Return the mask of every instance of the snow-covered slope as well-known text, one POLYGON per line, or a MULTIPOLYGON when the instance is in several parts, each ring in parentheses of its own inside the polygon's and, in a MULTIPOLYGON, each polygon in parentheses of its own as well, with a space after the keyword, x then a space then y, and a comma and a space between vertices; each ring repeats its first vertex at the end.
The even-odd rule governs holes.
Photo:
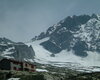
POLYGON ((92 16, 82 15, 83 16, 78 16, 68 17, 65 19, 61 21, 55 25, 49 28, 46 33, 42 34, 42 36, 40 35, 38 36, 42 38, 40 39, 38 39, 27 45, 32 45, 33 48, 35 52, 35 61, 42 64, 50 64, 56 66, 63 67, 67 67, 77 69, 79 70, 80 68, 89 69, 87 70, 91 69, 91 70, 95 68, 96 69, 93 71, 98 70, 100 70, 99 68, 97 70, 96 68, 98 67, 100 67, 100 16, 98 15, 93 14, 92 16))
MULTIPOLYGON (((40 44, 40 43, 45 41, 49 39, 50 38, 43 38, 45 39, 34 41, 36 42, 29 43, 26 45, 32 45, 33 48, 35 52, 35 62, 42 64, 49 64, 54 66, 63 67, 67 67, 73 69, 75 69, 80 70, 78 69, 82 70, 80 69, 91 70, 95 70, 93 71, 97 70, 96 67, 96 66, 100 66, 100 54, 99 54, 95 52, 90 52, 89 50, 88 55, 88 56, 84 58, 77 56, 72 52, 74 51, 70 51, 64 50, 57 54, 55 54, 55 57, 50 56, 52 55, 52 53, 43 48, 40 44), (95 69, 94 67, 95 65, 95 69)), ((98 70, 100 70, 99 68, 98 70)))

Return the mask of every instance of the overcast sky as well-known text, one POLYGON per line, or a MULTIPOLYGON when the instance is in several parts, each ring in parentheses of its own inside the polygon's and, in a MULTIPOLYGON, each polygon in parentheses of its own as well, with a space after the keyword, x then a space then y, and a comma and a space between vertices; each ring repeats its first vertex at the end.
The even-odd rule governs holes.
POLYGON ((70 15, 90 14, 94 13, 99 14, 100 14, 100 0, 0 0, 0 37, 6 37, 14 41, 22 41, 24 42, 29 40, 43 31, 47 30, 46 29, 54 24, 55 24, 66 17, 70 15))

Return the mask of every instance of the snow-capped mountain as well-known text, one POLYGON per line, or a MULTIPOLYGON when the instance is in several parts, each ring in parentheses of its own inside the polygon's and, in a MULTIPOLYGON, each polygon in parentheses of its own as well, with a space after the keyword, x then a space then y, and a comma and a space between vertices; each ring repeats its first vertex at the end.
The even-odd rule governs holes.
POLYGON ((98 70, 100 71, 100 33, 100 16, 95 14, 94 14, 90 16, 89 15, 71 16, 71 17, 69 16, 63 20, 62 20, 56 24, 48 28, 46 32, 42 32, 39 36, 36 36, 30 40, 32 40, 32 42, 26 43, 17 43, 5 38, 0 38, 0 56, 3 57, 12 58, 14 59, 34 62, 34 61, 41 64, 49 64, 55 66, 63 67, 67 67, 73 69, 79 70, 80 69, 99 71, 98 70))
POLYGON ((55 65, 59 65, 60 64, 61 66, 65 65, 66 67, 65 62, 67 65, 68 66, 67 62, 70 62, 73 67, 74 64, 74 68, 76 66, 82 65, 83 66, 100 66, 100 62, 99 64, 100 58, 100 16, 95 14, 94 14, 90 16, 89 15, 71 16, 71 17, 69 16, 63 20, 49 28, 48 29, 46 32, 42 32, 39 36, 37 36, 31 40, 33 40, 33 42, 28 44, 28 45, 32 45, 33 48, 35 52, 35 60, 36 62, 45 63, 51 63, 55 65), (59 63, 60 62, 62 63, 59 63))
POLYGON ((56 54, 66 49, 66 50, 71 51, 71 50, 75 52, 73 53, 78 56, 85 57, 88 55, 87 52, 88 51, 96 52, 100 53, 100 17, 97 15, 93 14, 92 16, 85 15, 68 17, 61 21, 55 25, 49 28, 46 33, 42 32, 40 35, 35 38, 34 38, 31 40, 35 39, 39 40, 43 39, 47 37, 49 37, 49 39, 48 40, 41 43, 39 44, 41 45, 47 50, 52 53, 55 54, 56 54))

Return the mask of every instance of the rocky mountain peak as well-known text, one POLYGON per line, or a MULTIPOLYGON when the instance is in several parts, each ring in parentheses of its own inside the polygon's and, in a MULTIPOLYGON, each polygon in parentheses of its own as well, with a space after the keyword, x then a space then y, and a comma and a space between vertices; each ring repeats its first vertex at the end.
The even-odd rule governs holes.
POLYGON ((63 50, 67 49, 68 51, 73 50, 76 56, 77 55, 83 57, 87 56, 88 55, 87 52, 90 51, 96 51, 96 52, 100 51, 100 45, 99 47, 100 39, 100 19, 98 15, 94 14, 90 15, 92 16, 86 15, 82 15, 78 16, 74 15, 75 16, 69 16, 63 20, 62 20, 56 24, 51 27, 47 29, 46 33, 43 33, 38 36, 38 37, 42 37, 40 39, 38 38, 40 40, 46 37, 49 37, 50 39, 39 44, 41 45, 47 50, 53 53, 54 54, 56 54, 62 51, 63 50))

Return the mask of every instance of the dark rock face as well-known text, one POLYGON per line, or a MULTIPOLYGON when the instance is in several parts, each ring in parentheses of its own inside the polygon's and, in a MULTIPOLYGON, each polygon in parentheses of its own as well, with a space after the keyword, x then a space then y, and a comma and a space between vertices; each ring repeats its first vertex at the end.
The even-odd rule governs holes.
POLYGON ((87 53, 85 52, 88 48, 86 43, 82 41, 78 41, 80 42, 77 42, 73 48, 73 50, 74 50, 76 55, 85 57, 86 55, 87 57, 87 53))
POLYGON ((29 48, 28 46, 24 44, 25 45, 17 45, 13 46, 15 47, 15 53, 10 56, 14 56, 16 60, 17 59, 23 61, 23 59, 34 59, 35 54, 34 51, 31 46, 29 48))
POLYGON ((0 38, 0 44, 5 44, 16 43, 12 41, 4 37, 5 38, 0 38))
POLYGON ((59 47, 54 44, 49 40, 47 41, 40 44, 40 46, 41 44, 44 48, 53 53, 59 53, 61 50, 59 47))
POLYGON ((57 24, 49 28, 48 28, 46 33, 42 33, 38 36, 37 37, 37 41, 38 39, 40 40, 46 37, 47 37, 51 38, 47 41, 42 42, 40 45, 42 45, 44 48, 53 53, 56 54, 60 52, 65 49, 69 50, 67 51, 73 50, 75 54, 75 55, 83 57, 86 57, 88 55, 87 52, 88 51, 96 51, 100 52, 100 36, 99 38, 100 34, 100 21, 97 15, 93 14, 92 16, 87 15, 75 16, 75 15, 71 17, 69 16, 63 20, 61 21, 57 24), (96 33, 97 31, 98 35, 96 33))
POLYGON ((29 46, 29 47, 23 43, 20 42, 18 43, 13 42, 8 39, 6 40, 1 38, 0 41, 2 41, 2 44, 0 46, 0 56, 4 57, 8 56, 9 58, 13 58, 17 60, 22 61, 25 59, 34 59, 35 53, 32 47, 33 46, 29 46))
POLYGON ((75 16, 71 17, 70 16, 66 18, 64 22, 60 24, 63 26, 61 27, 66 27, 67 29, 72 31, 79 30, 79 29, 78 25, 85 24, 91 17, 87 15, 76 16, 74 15, 75 16))

